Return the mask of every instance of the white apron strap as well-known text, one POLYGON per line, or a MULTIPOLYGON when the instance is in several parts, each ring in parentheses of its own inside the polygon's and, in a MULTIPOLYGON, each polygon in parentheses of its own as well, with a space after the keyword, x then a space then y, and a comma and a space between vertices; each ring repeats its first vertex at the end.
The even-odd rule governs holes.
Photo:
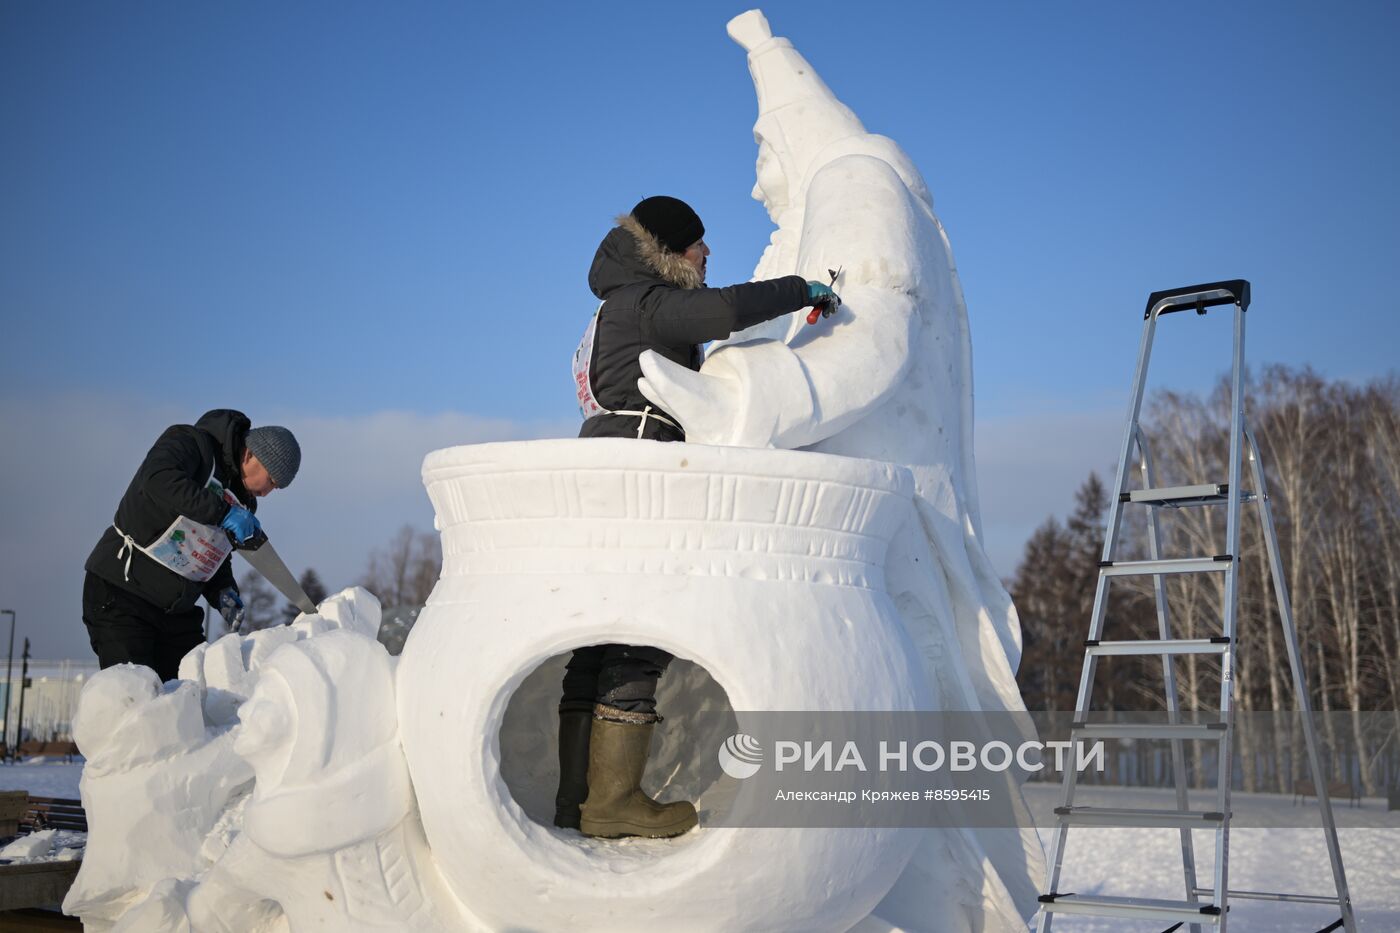
POLYGON ((116 555, 120 562, 125 554, 124 570, 124 581, 130 581, 129 570, 133 554, 138 548, 133 538, 113 523, 112 526, 121 538, 123 542, 116 555))
POLYGON ((681 431, 679 426, 669 418, 654 411, 648 404, 643 411, 620 410, 609 412, 615 415, 635 416, 641 418, 636 437, 642 439, 648 419, 655 419, 681 431))

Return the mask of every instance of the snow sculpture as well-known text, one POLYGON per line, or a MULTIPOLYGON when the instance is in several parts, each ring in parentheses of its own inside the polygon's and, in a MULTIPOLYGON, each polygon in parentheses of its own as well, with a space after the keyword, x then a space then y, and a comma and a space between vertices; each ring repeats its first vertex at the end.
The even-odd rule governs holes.
POLYGON ((228 731, 206 728, 198 686, 174 680, 165 691, 151 668, 125 664, 102 671, 85 684, 73 725, 74 738, 86 761, 79 788, 90 826, 82 867, 64 902, 64 912, 81 916, 89 930, 107 930, 164 879, 189 879, 202 866, 201 849, 224 811, 242 797, 253 773, 234 753, 228 731), (140 852, 133 852, 133 840, 140 840, 140 852))
MULTIPOLYGON (((678 774, 701 809, 702 828, 670 842, 619 845, 585 839, 530 820, 501 776, 502 755, 521 734, 553 736, 558 680, 525 697, 514 694, 539 663, 571 648, 608 641, 656 645, 703 668, 734 710, 914 710, 930 703, 927 681, 884 588, 881 570, 887 542, 907 512, 912 486, 908 472, 889 464, 792 452, 598 439, 489 444, 438 451, 425 461, 424 476, 443 537, 443 575, 408 639, 397 680, 404 745, 432 851, 449 886, 488 929, 608 929, 845 930, 866 917, 906 866, 920 834, 907 829, 744 829, 704 827, 716 774, 704 781, 687 772, 697 761, 714 765, 724 734, 697 734, 686 727, 699 697, 661 694, 664 739, 650 774, 678 774), (502 727, 513 698, 525 708, 510 732, 502 727)), ((552 769, 538 777, 552 795, 552 769)))
POLYGON ((292 930, 331 929, 340 931, 456 929, 444 923, 436 905, 450 903, 436 885, 398 737, 391 658, 377 642, 351 631, 334 631, 275 652, 263 667, 251 697, 243 704, 234 750, 252 766, 257 780, 243 813, 242 831, 190 896, 190 915, 197 929, 237 932, 265 923, 269 904, 279 904, 292 930))
POLYGON ((698 374, 646 358, 644 391, 685 423, 691 444, 606 439, 487 444, 432 453, 423 471, 443 539, 444 571, 397 664, 375 640, 380 607, 365 591, 343 591, 289 627, 226 637, 190 652, 170 685, 131 665, 102 672, 83 691, 74 733, 88 761, 81 788, 91 827, 85 863, 64 906, 93 931, 299 933, 309 930, 492 933, 525 929, 821 930, 884 933, 1020 930, 1033 907, 1040 854, 1033 836, 967 830, 730 828, 717 819, 749 804, 721 774, 716 754, 743 710, 1021 710, 1012 676, 1020 649, 1015 611, 981 550, 971 433, 971 375, 966 313, 946 240, 921 177, 895 142, 868 133, 791 46, 754 10, 730 22, 730 34, 746 48, 759 99, 757 191, 778 227, 757 274, 819 277, 840 265, 844 309, 815 328, 796 320, 772 322, 717 347, 698 374), (677 655, 657 694, 662 713, 647 791, 697 801, 702 826, 675 840, 596 841, 551 826, 560 666, 571 649, 604 641, 655 645, 677 655))
POLYGON ((82 917, 87 929, 120 931, 395 930, 463 930, 453 899, 442 887, 426 847, 398 737, 392 660, 373 637, 380 623, 378 602, 363 589, 339 592, 290 626, 222 638, 185 656, 178 679, 162 687, 150 669, 126 664, 100 672, 83 688, 73 734, 87 761, 80 787, 90 826, 86 858, 63 909, 82 917))
MULTIPOLYGON (((698 375, 653 353, 643 355, 643 393, 682 422, 689 442, 795 448, 884 460, 908 466, 915 480, 917 520, 893 543, 887 567, 888 586, 927 666, 941 708, 1024 711, 1013 675, 1020 657, 1020 631, 1014 608, 983 550, 973 448, 971 351, 966 309, 947 237, 933 211, 932 197, 917 168, 893 140, 869 133, 788 40, 774 37, 762 13, 754 9, 731 20, 728 34, 746 49, 759 104, 755 198, 762 201, 777 229, 756 270, 755 279, 794 274, 825 281, 828 270, 843 270, 836 287, 845 303, 836 316, 809 327, 800 314, 765 322, 713 347, 698 375)), ((978 836, 1024 916, 1032 915, 1044 858, 1034 832, 984 831, 978 836)), ((1020 807, 1019 792, 1011 785, 1006 791, 1020 807)))

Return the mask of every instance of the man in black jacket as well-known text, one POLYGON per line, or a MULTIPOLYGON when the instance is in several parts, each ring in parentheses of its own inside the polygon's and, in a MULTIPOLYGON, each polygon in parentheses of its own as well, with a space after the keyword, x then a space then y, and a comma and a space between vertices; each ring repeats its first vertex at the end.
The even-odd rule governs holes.
POLYGON ((152 446, 118 505, 115 516, 86 561, 82 616, 102 669, 127 661, 152 667, 163 681, 176 678, 181 657, 204 640, 203 612, 194 604, 201 595, 231 623, 241 614, 242 605, 229 560, 234 543, 242 544, 259 532, 255 500, 291 483, 300 465, 300 448, 289 430, 275 425, 251 429, 249 418, 237 410, 211 410, 193 425, 173 425, 152 446))
MULTIPOLYGON (((818 302, 840 301, 827 285, 793 276, 714 289, 703 287, 708 250, 700 217, 681 200, 657 195, 643 200, 604 237, 589 272, 589 287, 602 302, 575 355, 574 372, 581 411, 586 418, 579 437, 626 437, 664 441, 684 440, 684 431, 671 415, 649 403, 638 387, 641 353, 650 349, 697 372, 703 359, 703 344, 818 302)), ((566 670, 560 707, 560 780, 554 824, 598 836, 673 836, 696 826, 695 807, 685 800, 661 805, 641 791, 640 785, 656 715, 655 687, 673 656, 651 646, 604 644, 575 649, 566 670)))

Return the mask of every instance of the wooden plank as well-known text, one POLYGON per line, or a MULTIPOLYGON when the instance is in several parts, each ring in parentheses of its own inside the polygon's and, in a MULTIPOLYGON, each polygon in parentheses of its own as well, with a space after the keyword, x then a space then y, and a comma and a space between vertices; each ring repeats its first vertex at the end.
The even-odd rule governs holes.
POLYGON ((56 911, 33 909, 25 909, 11 912, 0 912, 0 933, 28 933, 28 931, 72 931, 72 933, 81 933, 83 926, 78 918, 68 917, 56 911))
POLYGON ((80 800, 69 798, 39 797, 32 796, 28 798, 28 806, 19 823, 19 828, 28 831, 35 831, 41 829, 60 829, 83 832, 87 832, 88 828, 85 812, 80 800))
POLYGON ((72 814, 75 816, 83 814, 83 807, 78 807, 73 804, 50 804, 32 803, 26 808, 37 813, 63 813, 72 814))
POLYGON ((72 885, 81 865, 79 860, 0 865, 0 910, 14 910, 60 904, 72 885))
POLYGON ((0 795, 0 820, 14 820, 20 818, 28 807, 29 798, 26 791, 2 791, 0 795))

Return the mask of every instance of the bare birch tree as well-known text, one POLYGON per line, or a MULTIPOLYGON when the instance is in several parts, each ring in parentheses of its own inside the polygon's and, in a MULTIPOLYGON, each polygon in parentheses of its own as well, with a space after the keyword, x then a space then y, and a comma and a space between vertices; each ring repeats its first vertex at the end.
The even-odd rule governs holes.
POLYGON ((424 604, 437 580, 441 569, 441 551, 438 537, 435 533, 419 531, 405 524, 384 548, 375 551, 370 557, 367 568, 360 583, 378 598, 384 608, 424 604))

